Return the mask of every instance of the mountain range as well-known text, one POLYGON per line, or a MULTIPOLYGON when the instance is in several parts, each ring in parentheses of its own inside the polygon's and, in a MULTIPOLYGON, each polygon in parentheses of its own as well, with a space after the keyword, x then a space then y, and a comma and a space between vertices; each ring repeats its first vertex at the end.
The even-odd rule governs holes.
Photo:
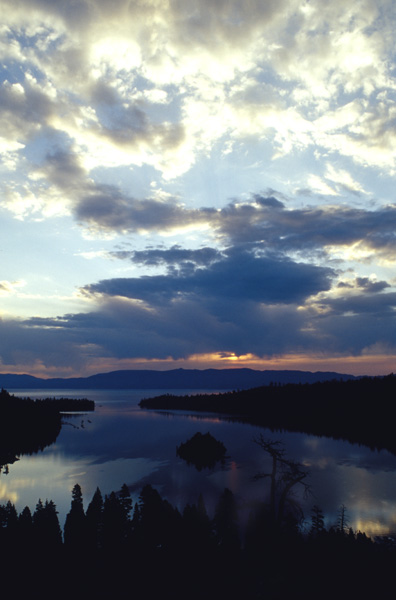
POLYGON ((63 389, 67 390, 86 389, 175 389, 228 390, 247 389, 270 384, 303 383, 314 383, 319 381, 356 379, 354 375, 331 372, 315 372, 292 370, 257 370, 244 368, 234 369, 177 369, 164 371, 152 370, 121 370, 104 373, 99 373, 88 377, 56 378, 45 379, 23 374, 0 374, 0 387, 8 390, 13 389, 63 389))

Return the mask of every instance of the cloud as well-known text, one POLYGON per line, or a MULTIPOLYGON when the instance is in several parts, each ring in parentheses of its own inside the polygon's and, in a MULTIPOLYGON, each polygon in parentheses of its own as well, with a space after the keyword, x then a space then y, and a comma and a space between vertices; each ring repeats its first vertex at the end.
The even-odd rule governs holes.
MULTIPOLYGON (((371 210, 340 205, 305 206, 298 208, 288 205, 289 201, 285 199, 280 200, 274 195, 252 194, 248 200, 233 200, 220 209, 208 208, 188 208, 177 199, 168 196, 138 199, 122 191, 118 186, 98 183, 91 178, 73 148, 59 149, 45 156, 41 164, 35 167, 35 180, 42 186, 45 181, 49 186, 46 198, 43 189, 40 193, 46 205, 56 202, 60 197, 79 223, 94 229, 111 232, 135 232, 154 231, 163 232, 188 228, 200 230, 204 226, 210 235, 216 235, 224 244, 259 243, 264 247, 285 253, 336 246, 359 245, 369 252, 377 251, 390 257, 395 249, 396 211, 395 205, 384 206, 371 210)), ((353 187, 355 192, 360 193, 357 186, 344 170, 328 169, 329 174, 338 184, 353 187)), ((12 196, 8 204, 12 205, 12 196)))
POLYGON ((114 186, 100 185, 92 185, 85 195, 78 200, 74 208, 75 218, 82 223, 104 230, 125 232, 132 231, 141 232, 153 230, 166 231, 179 228, 183 228, 193 225, 197 226, 199 222, 206 221, 205 213, 193 210, 187 211, 175 202, 164 202, 153 199, 140 200, 125 196, 114 186))
POLYGON ((258 256, 244 250, 234 248, 227 250, 223 258, 204 268, 197 268, 192 272, 170 275, 146 276, 139 278, 105 280, 88 286, 84 290, 90 293, 101 293, 142 300, 151 304, 157 304, 165 300, 175 299, 181 296, 200 298, 203 305, 213 300, 217 304, 235 300, 242 302, 289 303, 303 302, 307 297, 330 288, 330 279, 333 273, 330 269, 301 263, 295 263, 288 259, 258 256))
POLYGON ((72 368, 78 371, 102 358, 130 359, 134 358, 167 359, 185 358, 194 354, 217 352, 234 352, 239 355, 254 351, 258 355, 280 353, 286 348, 290 349, 297 339, 301 345, 307 336, 301 332, 304 317, 292 306, 277 306, 262 308, 255 304, 246 304, 232 301, 222 308, 218 305, 218 312, 209 309, 196 298, 186 298, 149 307, 141 303, 117 297, 105 296, 96 311, 84 314, 66 315, 59 319, 37 318, 19 322, 0 322, 0 354, 3 364, 14 365, 39 362, 47 367, 72 368))
POLYGON ((293 304, 267 304, 253 298, 242 299, 242 291, 226 300, 221 295, 204 299, 198 296, 183 294, 178 296, 164 293, 159 297, 147 287, 144 302, 111 294, 120 291, 126 295, 129 288, 115 289, 102 285, 102 294, 96 300, 96 309, 88 313, 70 314, 56 319, 38 318, 18 322, 0 321, 0 354, 3 364, 15 365, 40 363, 48 368, 71 368, 78 372, 103 360, 152 359, 182 359, 192 355, 216 353, 252 354, 264 358, 275 357, 290 353, 321 354, 326 345, 326 356, 352 355, 357 356, 367 353, 368 348, 379 344, 389 352, 395 351, 396 324, 394 314, 395 294, 361 295, 353 299, 327 302, 327 311, 319 310, 315 304, 303 308, 293 304))
POLYGON ((260 242, 264 247, 275 248, 284 252, 332 246, 349 246, 353 244, 359 244, 367 249, 381 249, 385 251, 394 247, 396 239, 394 233, 396 225, 396 205, 390 205, 374 210, 332 205, 316 206, 308 206, 301 208, 287 208, 284 202, 270 206, 257 195, 251 201, 242 203, 232 202, 218 213, 214 223, 219 233, 235 243, 260 242))
MULTIPOLYGON (((91 179, 73 148, 68 149, 57 149, 53 152, 46 155, 41 164, 36 166, 34 171, 36 180, 39 184, 44 181, 49 186, 47 203, 51 202, 52 198, 51 191, 56 200, 61 197, 63 203, 74 216, 77 221, 85 226, 99 231, 118 232, 158 230, 163 231, 194 226, 207 222, 211 209, 191 210, 186 209, 174 199, 168 197, 164 200, 160 198, 137 199, 122 192, 118 186, 98 183, 91 179)), ((9 208, 12 209, 12 197, 9 202, 9 208)))
POLYGON ((213 248, 207 247, 192 250, 183 248, 179 245, 175 245, 168 249, 159 248, 157 249, 150 249, 139 251, 114 251, 109 254, 115 258, 126 259, 134 263, 149 266, 165 266, 172 268, 179 266, 184 269, 188 268, 193 269, 199 266, 207 266, 217 260, 221 260, 222 256, 221 252, 213 248))
POLYGON ((36 177, 42 178, 64 191, 70 190, 74 192, 83 188, 87 175, 75 153, 64 148, 58 148, 53 152, 47 153, 42 164, 36 167, 35 173, 36 177))
POLYGON ((133 2, 119 0, 111 5, 99 0, 74 4, 63 2, 22 1, 18 4, 5 0, 7 55, 26 73, 14 83, 5 82, 1 93, 5 118, 3 130, 9 139, 18 130, 22 144, 30 141, 36 127, 45 123, 66 134, 78 148, 84 164, 90 169, 104 166, 149 164, 159 169, 168 180, 186 173, 199 158, 212 150, 215 144, 226 137, 233 140, 252 136, 270 141, 276 157, 314 147, 348 156, 359 163, 378 165, 391 170, 395 168, 394 103, 394 83, 388 58, 394 22, 381 11, 373 0, 350 2, 347 10, 342 2, 308 4, 294 1, 204 2, 198 6, 191 0, 173 0, 165 5, 148 0, 133 2), (15 102, 15 111, 8 112, 11 100, 15 102))
POLYGON ((22 281, 13 281, 11 282, 6 280, 2 280, 1 282, 0 280, 0 294, 13 294, 19 288, 24 286, 26 282, 22 281))
POLYGON ((382 292, 385 289, 391 287, 390 284, 384 281, 378 281, 372 280, 367 277, 357 277, 356 280, 356 284, 367 292, 372 293, 382 292))
MULTIPOLYGON (((396 242, 396 209, 391 178, 396 168, 394 45, 395 17, 391 2, 370 0, 299 2, 295 0, 201 0, 170 0, 166 3, 149 0, 82 0, 74 4, 66 0, 3 0, 0 82, 1 207, 30 224, 55 216, 71 217, 94 239, 118 237, 123 252, 96 246, 78 249, 80 255, 120 258, 123 271, 139 266, 146 275, 121 279, 100 271, 98 260, 93 281, 84 286, 87 313, 64 315, 56 319, 5 321, 0 324, 0 355, 11 364, 24 364, 38 355, 43 365, 79 364, 102 357, 183 357, 201 352, 252 352, 260 356, 328 348, 333 353, 394 346, 394 289, 393 272, 396 242), (290 190, 307 190, 297 199, 290 190), (261 191, 267 185, 283 192, 261 191)), ((2 295, 12 291, 5 280, 0 285, 2 295)), ((12 268, 2 276, 13 279, 12 268)))
POLYGON ((332 164, 326 164, 326 178, 337 184, 342 190, 358 195, 365 193, 364 189, 359 182, 355 181, 351 175, 344 169, 335 168, 332 164))
MULTIPOLYGON (((392 316, 391 323, 394 319, 396 303, 396 292, 380 293, 376 293, 379 291, 374 287, 367 286, 367 293, 362 294, 349 294, 340 298, 329 298, 321 305, 328 307, 335 313, 345 315, 363 315, 369 313, 374 316, 379 318, 382 322, 386 321, 386 317, 392 316)), ((384 287, 390 287, 386 285, 384 287)))

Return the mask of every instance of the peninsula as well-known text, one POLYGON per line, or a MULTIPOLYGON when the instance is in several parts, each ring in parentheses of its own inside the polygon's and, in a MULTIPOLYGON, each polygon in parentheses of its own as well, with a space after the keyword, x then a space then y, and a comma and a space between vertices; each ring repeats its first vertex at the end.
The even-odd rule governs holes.
POLYGON ((167 394, 141 400, 140 407, 144 409, 193 411, 203 413, 220 413, 226 418, 247 422, 275 430, 284 430, 304 432, 315 435, 332 437, 366 445, 371 448, 386 449, 396 454, 396 444, 393 419, 391 417, 396 391, 396 376, 392 374, 385 377, 365 377, 353 380, 335 380, 301 384, 268 385, 244 390, 214 394, 181 395, 167 394))

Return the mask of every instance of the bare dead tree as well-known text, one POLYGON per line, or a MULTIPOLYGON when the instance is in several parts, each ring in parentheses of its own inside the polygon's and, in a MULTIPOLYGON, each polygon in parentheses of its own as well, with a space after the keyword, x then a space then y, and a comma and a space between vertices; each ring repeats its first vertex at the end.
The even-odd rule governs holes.
POLYGON ((269 509, 274 523, 279 527, 284 519, 287 504, 291 506, 302 514, 302 510, 298 503, 294 500, 293 495, 294 488, 298 485, 302 486, 304 495, 310 493, 310 486, 305 480, 310 472, 304 468, 302 464, 287 458, 281 441, 267 440, 261 435, 253 441, 260 446, 272 459, 272 468, 270 472, 257 474, 253 479, 257 480, 265 478, 269 478, 270 482, 270 492, 269 509))

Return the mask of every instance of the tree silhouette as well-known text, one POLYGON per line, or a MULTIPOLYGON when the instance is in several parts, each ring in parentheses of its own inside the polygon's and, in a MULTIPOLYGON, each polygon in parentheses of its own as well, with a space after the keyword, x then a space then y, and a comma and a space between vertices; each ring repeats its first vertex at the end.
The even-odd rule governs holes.
POLYGON ((127 514, 121 501, 114 491, 108 495, 107 494, 104 501, 103 516, 103 545, 106 550, 117 552, 124 547, 128 537, 129 525, 127 514))
POLYGON ((31 511, 29 507, 25 506, 21 513, 19 515, 18 520, 18 524, 20 529, 26 531, 30 531, 33 525, 33 520, 31 511))
POLYGON ((139 498, 139 507, 140 519, 137 531, 142 546, 146 551, 150 552, 159 550, 164 551, 165 549, 172 550, 179 545, 180 539, 180 528, 181 516, 177 509, 174 509, 168 501, 161 498, 160 494, 150 485, 146 485, 141 491, 139 498))
POLYGON ((234 494, 226 487, 221 495, 215 511, 214 522, 215 535, 218 547, 229 552, 237 552, 240 548, 240 541, 238 527, 238 518, 237 507, 234 494))
POLYGON ((75 551, 81 552, 85 549, 86 541, 86 522, 83 504, 82 490, 79 484, 75 484, 72 490, 72 497, 71 508, 66 517, 64 529, 64 542, 67 547, 75 551))
MULTIPOLYGON (((348 529, 345 505, 340 506, 337 528, 325 529, 322 510, 314 504, 311 515, 312 525, 309 535, 301 531, 297 535, 287 524, 285 511, 282 529, 272 529, 272 535, 266 535, 261 528, 255 547, 246 542, 241 547, 239 535, 240 527, 235 497, 227 487, 219 497, 213 519, 209 520, 201 494, 197 505, 186 505, 182 515, 150 485, 144 487, 131 518, 131 502, 126 485, 119 493, 111 492, 104 501, 98 487, 84 515, 81 489, 77 484, 72 491, 72 504, 68 520, 69 542, 62 543, 56 508, 52 501, 38 501, 33 516, 27 506, 18 516, 14 505, 9 501, 0 507, 0 560, 3 576, 12 580, 16 597, 25 597, 35 588, 43 598, 54 594, 53 582, 62 580, 62 591, 67 595, 102 597, 125 594, 126 586, 132 582, 136 597, 157 597, 171 595, 174 600, 210 598, 243 598, 247 600, 293 598, 312 600, 319 598, 357 598, 388 597, 392 590, 396 548, 389 538, 383 542, 371 541, 365 534, 348 529), (73 530, 82 514, 84 518, 81 548, 74 546, 79 538, 73 530), (79 579, 77 591, 75 577, 65 577, 65 573, 75 573, 81 566, 90 577, 79 579), (89 521, 95 534, 87 546, 89 521), (125 543, 132 530, 133 544, 125 543), (103 528, 106 532, 103 537, 95 537, 103 528)), ((265 476, 282 482, 275 494, 276 505, 291 477, 282 478, 284 461, 289 463, 277 445, 269 446, 275 452, 276 464, 265 476)), ((269 499, 265 516, 270 519, 269 499)))
MULTIPOLYGON (((46 500, 44 504, 40 498, 32 518, 32 529, 35 545, 43 552, 47 554, 59 550, 62 544, 62 533, 59 522, 56 507, 53 501, 46 500)), ((24 509, 23 517, 20 517, 20 522, 24 522, 25 528, 29 528, 29 517, 28 512, 24 509)))
POLYGON ((122 486, 118 496, 120 503, 125 515, 125 519, 129 519, 132 511, 133 505, 128 486, 124 483, 122 486))
POLYGON ((317 505, 313 505, 311 512, 311 523, 310 534, 316 536, 322 534, 325 530, 324 520, 324 516, 322 511, 317 505))
POLYGON ((339 509, 338 513, 337 524, 337 531, 342 534, 345 534, 347 529, 348 529, 348 524, 346 516, 347 509, 345 505, 343 504, 342 504, 339 509))
POLYGON ((102 543, 103 512, 103 498, 99 487, 97 487, 92 499, 87 508, 86 515, 86 524, 87 544, 90 549, 96 549, 101 547, 102 543))
POLYGON ((280 441, 267 440, 261 435, 254 440, 272 459, 272 470, 268 473, 259 473, 253 478, 256 480, 267 478, 270 480, 270 490, 268 507, 271 520, 275 528, 279 530, 286 521, 288 517, 293 516, 301 519, 303 516, 302 510, 299 504, 293 496, 294 488, 299 484, 303 489, 305 495, 311 490, 305 480, 309 473, 301 464, 285 457, 285 451, 280 441))
POLYGON ((211 553, 215 546, 214 532, 211 521, 208 516, 202 495, 200 493, 197 505, 193 505, 187 504, 184 508, 182 515, 182 530, 183 534, 182 541, 182 546, 186 554, 193 563, 202 562, 203 557, 211 553))

